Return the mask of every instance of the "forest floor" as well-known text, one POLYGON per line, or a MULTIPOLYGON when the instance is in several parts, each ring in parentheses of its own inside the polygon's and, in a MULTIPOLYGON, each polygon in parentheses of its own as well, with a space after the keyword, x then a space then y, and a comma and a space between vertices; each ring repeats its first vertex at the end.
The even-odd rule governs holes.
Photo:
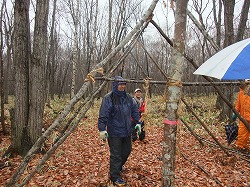
MULTIPOLYGON (((230 156, 224 153, 216 144, 204 129, 187 110, 185 107, 182 107, 181 116, 199 136, 203 138, 204 145, 203 146, 194 138, 183 124, 178 124, 177 139, 176 167, 175 172, 175 186, 180 187, 218 187, 222 186, 229 187, 250 187, 250 155, 243 154, 236 151, 229 147, 230 156)), ((97 119, 100 102, 99 100, 88 112, 84 118, 75 130, 40 169, 26 186, 32 187, 49 186, 65 186, 96 187, 101 182, 108 180, 109 162, 109 151, 108 144, 98 139, 99 135, 97 128, 97 119)), ((122 175, 123 177, 131 187, 160 187, 162 176, 162 147, 164 126, 162 124, 165 105, 161 97, 154 97, 148 101, 148 114, 146 120, 146 138, 142 141, 137 141, 133 143, 132 152, 125 166, 126 170, 122 175)), ((196 113, 208 127, 213 134, 221 144, 227 147, 226 136, 224 130, 225 123, 218 120, 218 115, 219 111, 214 108, 214 100, 206 97, 200 97, 195 99, 187 98, 187 101, 196 113)), ((0 169, 0 186, 4 186, 9 180, 22 160, 20 156, 16 156, 5 159, 6 165, 0 169)), ((53 110, 46 109, 44 123, 51 124, 63 102, 59 100, 51 105, 53 110)), ((25 177, 37 163, 41 158, 42 154, 37 154, 25 170, 21 178, 21 182, 25 177)), ((1 135, 0 154, 1 156, 10 144, 10 136, 5 136, 1 135)))

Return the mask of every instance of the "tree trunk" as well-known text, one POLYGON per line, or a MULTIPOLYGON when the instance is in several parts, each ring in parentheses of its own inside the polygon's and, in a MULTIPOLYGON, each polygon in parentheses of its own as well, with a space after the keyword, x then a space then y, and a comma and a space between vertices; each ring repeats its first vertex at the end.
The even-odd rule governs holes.
POLYGON ((0 83, 1 91, 0 89, 1 97, 1 101, 0 99, 1 105, 1 124, 3 132, 4 136, 5 135, 7 134, 7 130, 5 126, 4 113, 4 75, 3 66, 4 68, 3 63, 3 28, 2 24, 3 16, 3 10, 6 3, 6 1, 4 0, 1 8, 0 23, 0 68, 1 70, 0 75, 1 75, 0 79, 0 83))
POLYGON ((113 4, 113 0, 109 0, 109 11, 108 26, 108 53, 111 51, 112 47, 112 18, 113 4))
MULTIPOLYGON (((73 10, 72 17, 74 24, 74 35, 73 46, 72 63, 72 72, 71 89, 71 98, 73 98, 75 94, 76 80, 76 70, 78 58, 78 42, 79 32, 78 34, 79 26, 79 18, 80 20, 79 11, 80 2, 81 1, 77 0, 75 10, 73 10), (74 13, 75 11, 75 15, 74 13)), ((74 9, 74 6, 72 6, 72 9, 74 9)))
MULTIPOLYGON (((234 42, 234 29, 233 24, 234 12, 235 0, 223 0, 224 6, 224 23, 225 31, 224 48, 230 45, 234 42)), ((229 106, 223 101, 221 97, 218 96, 216 103, 216 107, 221 109, 220 118, 222 120, 227 120, 232 114, 232 112, 229 106)), ((228 99, 231 102, 233 102, 233 87, 223 87, 222 90, 224 94, 228 99)))
POLYGON ((174 46, 172 64, 169 71, 170 76, 172 79, 168 81, 167 93, 166 114, 166 118, 164 121, 165 126, 164 127, 163 153, 163 160, 162 170, 163 180, 162 178, 163 186, 166 187, 175 186, 175 166, 176 144, 176 138, 178 118, 179 118, 178 113, 178 107, 181 97, 181 79, 183 74, 184 68, 184 52, 185 46, 186 24, 187 10, 187 6, 188 0, 177 0, 176 3, 175 26, 174 41, 175 41, 174 46))
POLYGON ((48 86, 46 90, 48 91, 47 96, 49 98, 46 98, 48 102, 51 98, 53 101, 54 97, 54 85, 55 77, 54 79, 55 71, 55 59, 56 53, 55 49, 56 44, 55 44, 56 42, 54 34, 55 30, 55 24, 56 8, 57 0, 54 0, 53 5, 52 21, 51 26, 49 48, 47 60, 46 74, 47 80, 47 86, 48 86))
POLYGON ((97 61, 97 28, 98 12, 98 6, 99 8, 98 4, 99 0, 96 0, 96 4, 95 11, 94 20, 93 35, 93 64, 96 65, 97 61))
POLYGON ((221 0, 219 0, 218 15, 217 17, 216 15, 217 11, 216 13, 217 7, 215 1, 216 0, 213 0, 213 9, 214 21, 216 28, 216 43, 219 48, 220 48, 221 44, 221 16, 222 8, 222 4, 221 0))
POLYGON ((31 141, 28 135, 28 122, 29 94, 28 90, 29 78, 29 73, 30 51, 30 39, 29 16, 29 10, 30 0, 22 1, 16 0, 14 10, 14 38, 13 55, 15 70, 15 98, 14 103, 15 101, 14 114, 14 120, 12 120, 11 126, 12 144, 14 151, 21 155, 25 155, 28 150, 29 150, 31 145, 31 141))
POLYGON ((7 56, 6 69, 4 73, 5 80, 4 83, 4 103, 8 104, 7 103, 9 102, 8 99, 10 87, 9 85, 13 85, 11 84, 10 83, 11 79, 13 79, 13 72, 11 72, 11 69, 13 69, 12 57, 11 54, 13 46, 12 39, 13 27, 13 23, 9 18, 9 16, 6 16, 6 19, 8 19, 4 21, 5 35, 5 39, 6 49, 7 47, 6 52, 7 56))
MULTIPOLYGON (((92 85, 91 84, 88 80, 88 82, 84 82, 84 83, 81 88, 71 101, 70 99, 70 101, 57 118, 51 125, 42 135, 33 146, 25 156, 17 169, 10 180, 10 181, 7 186, 14 186, 16 183, 20 178, 22 173, 23 173, 29 162, 33 157, 34 154, 37 150, 51 134, 56 127, 62 122, 74 107, 80 100, 84 94, 85 93, 86 93, 88 87, 92 85)), ((94 70, 99 68, 102 67, 108 63, 110 59, 116 55, 118 51, 120 51, 126 44, 130 42, 132 37, 136 35, 143 25, 147 20, 154 10, 156 5, 159 0, 154 0, 151 4, 147 11, 145 13, 140 21, 131 31, 121 42, 118 46, 114 48, 111 52, 104 60, 93 67, 94 70)), ((94 77, 98 73, 93 71, 92 73, 94 77)))
POLYGON ((223 0, 224 6, 224 21, 225 33, 224 44, 224 48, 232 44, 234 40, 234 29, 233 25, 234 13, 235 0, 223 0))
POLYGON ((6 104, 10 103, 9 102, 8 98, 10 90, 10 85, 12 85, 13 72, 12 69, 13 69, 12 56, 11 58, 12 45, 11 43, 7 43, 8 42, 12 42, 9 39, 10 36, 9 33, 6 33, 6 46, 7 46, 6 53, 7 54, 6 67, 4 74, 5 81, 4 82, 4 103, 6 104))
POLYGON ((32 146, 42 134, 43 119, 44 107, 46 95, 46 72, 46 68, 47 36, 47 29, 49 4, 49 0, 45 0, 41 1, 37 1, 36 7, 35 24, 34 33, 33 50, 31 62, 30 67, 29 92, 29 98, 30 102, 29 107, 29 114, 28 131, 28 135, 30 139, 31 144, 29 148, 33 147, 32 146))
POLYGON ((238 26, 238 31, 236 35, 235 42, 241 41, 243 39, 244 33, 246 29, 246 24, 248 17, 249 12, 250 0, 245 0, 243 5, 242 8, 240 20, 240 22, 238 26))

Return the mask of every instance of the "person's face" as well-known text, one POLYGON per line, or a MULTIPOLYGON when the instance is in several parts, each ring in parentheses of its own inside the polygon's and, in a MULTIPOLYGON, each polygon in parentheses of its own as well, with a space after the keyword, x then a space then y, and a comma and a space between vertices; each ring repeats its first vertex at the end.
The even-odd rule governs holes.
POLYGON ((120 91, 124 91, 126 87, 126 84, 119 84, 117 90, 120 91))
POLYGON ((142 95, 141 91, 137 91, 136 93, 135 91, 135 96, 139 98, 140 96, 141 98, 141 93, 142 95))

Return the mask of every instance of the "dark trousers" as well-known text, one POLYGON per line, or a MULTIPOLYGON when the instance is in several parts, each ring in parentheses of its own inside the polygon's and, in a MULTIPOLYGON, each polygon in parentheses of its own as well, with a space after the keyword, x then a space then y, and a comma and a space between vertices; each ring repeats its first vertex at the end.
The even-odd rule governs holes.
POLYGON ((108 138, 108 142, 110 150, 110 177, 111 181, 115 181, 120 178, 121 178, 120 172, 123 166, 127 160, 129 155, 130 155, 132 147, 131 139, 130 135, 129 137, 110 137, 108 138))

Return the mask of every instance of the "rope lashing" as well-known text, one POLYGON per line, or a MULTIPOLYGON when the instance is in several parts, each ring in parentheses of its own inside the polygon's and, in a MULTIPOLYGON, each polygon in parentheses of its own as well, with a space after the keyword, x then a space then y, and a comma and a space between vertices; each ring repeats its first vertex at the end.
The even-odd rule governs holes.
POLYGON ((182 81, 171 79, 169 80, 171 81, 167 81, 166 85, 169 86, 175 86, 182 87, 182 81))
POLYGON ((103 75, 104 74, 104 70, 102 67, 94 70, 93 70, 89 73, 87 75, 84 81, 92 81, 90 82, 95 83, 95 80, 93 75, 91 75, 95 72, 99 73, 103 75))
POLYGON ((149 86, 150 82, 149 84, 149 78, 145 79, 144 78, 145 84, 144 88, 145 90, 145 115, 147 112, 147 106, 149 91, 149 86))
POLYGON ((144 79, 145 85, 143 87, 145 91, 145 99, 144 97, 145 101, 144 99, 145 104, 145 108, 143 113, 141 115, 140 121, 144 121, 146 116, 147 116, 147 106, 149 91, 149 86, 150 82, 149 84, 149 78, 145 78, 147 79, 144 79))
MULTIPOLYGON (((182 87, 182 81, 173 79, 168 79, 166 83, 166 86, 164 92, 164 96, 163 96, 166 102, 171 103, 175 103, 180 104, 180 100, 168 100, 167 97, 167 89, 169 86, 173 86, 182 87)), ((175 125, 179 124, 179 123, 178 119, 177 121, 173 120, 170 120, 166 118, 164 121, 164 124, 167 125, 175 125)), ((178 109, 178 112, 176 113, 180 113, 180 112, 178 109)), ((177 108, 179 109, 179 107, 177 108)))
POLYGON ((152 19, 154 15, 153 13, 149 15, 146 21, 146 22, 150 22, 152 19))
MULTIPOLYGON (((166 92, 167 92, 167 88, 170 86, 173 86, 182 87, 182 81, 173 79, 172 78, 168 78, 166 82, 166 85, 163 96, 164 100, 167 101, 167 97, 166 92)), ((176 101, 168 101, 169 102, 178 102, 176 101)))

